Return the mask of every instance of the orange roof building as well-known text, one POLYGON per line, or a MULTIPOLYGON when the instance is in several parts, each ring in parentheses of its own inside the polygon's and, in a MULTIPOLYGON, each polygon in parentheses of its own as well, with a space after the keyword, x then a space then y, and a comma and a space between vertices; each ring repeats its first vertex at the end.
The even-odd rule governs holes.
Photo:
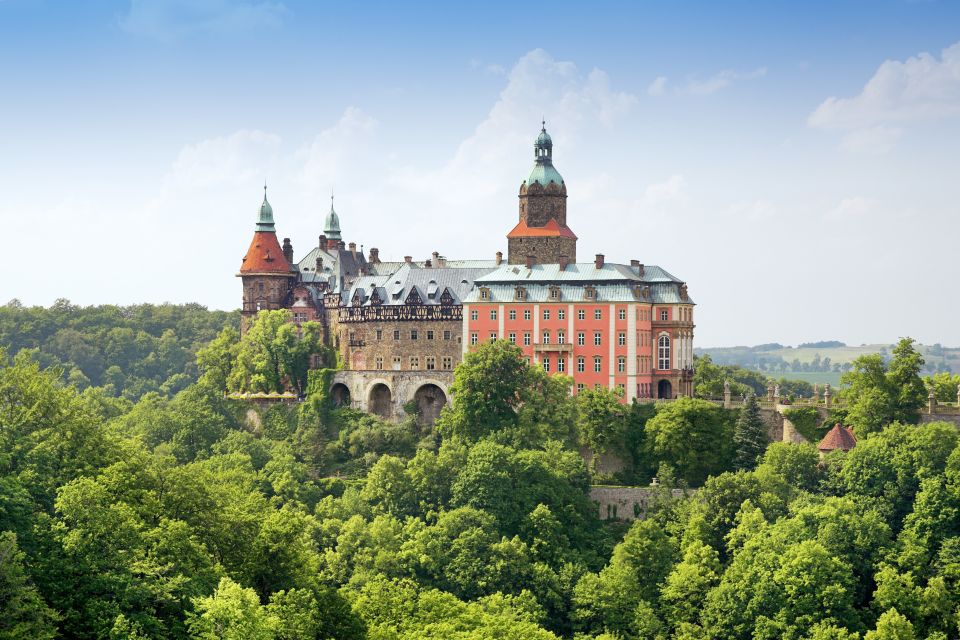
POLYGON ((242 278, 244 291, 242 313, 245 323, 260 310, 274 310, 284 308, 287 302, 290 287, 296 274, 291 265, 294 249, 286 237, 282 247, 278 241, 275 230, 272 207, 267 199, 265 185, 264 197, 256 224, 253 239, 242 261, 238 275, 242 278))
POLYGON ((852 449, 856 446, 857 441, 852 429, 843 426, 837 423, 824 437, 817 446, 822 455, 837 450, 848 451, 852 449))

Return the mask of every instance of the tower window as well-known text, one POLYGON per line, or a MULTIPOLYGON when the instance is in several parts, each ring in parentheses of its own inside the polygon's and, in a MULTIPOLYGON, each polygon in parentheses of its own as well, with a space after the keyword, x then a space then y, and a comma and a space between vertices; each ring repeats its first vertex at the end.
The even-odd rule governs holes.
POLYGON ((663 370, 668 370, 671 368, 670 363, 670 356, 671 350, 670 337, 667 335, 663 335, 659 337, 658 344, 658 369, 663 370))

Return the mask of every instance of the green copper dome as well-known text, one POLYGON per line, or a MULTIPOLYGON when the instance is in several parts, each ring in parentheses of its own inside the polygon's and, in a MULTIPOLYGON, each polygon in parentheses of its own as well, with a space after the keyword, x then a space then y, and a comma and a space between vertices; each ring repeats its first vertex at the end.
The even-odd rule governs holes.
POLYGON ((275 227, 272 207, 268 201, 266 193, 266 185, 264 185, 264 198, 259 213, 258 219, 255 228, 256 231, 260 231, 275 232, 275 227))
POLYGON ((536 140, 534 147, 535 153, 535 164, 527 180, 528 185, 537 182, 544 186, 548 185, 552 182, 562 185, 564 181, 559 173, 552 164, 552 149, 553 145, 551 137, 546 131, 544 122, 540 133, 536 140))
POLYGON ((328 240, 342 240, 340 225, 338 216, 334 209, 333 202, 333 196, 331 196, 331 205, 330 210, 325 219, 324 224, 324 233, 328 240))

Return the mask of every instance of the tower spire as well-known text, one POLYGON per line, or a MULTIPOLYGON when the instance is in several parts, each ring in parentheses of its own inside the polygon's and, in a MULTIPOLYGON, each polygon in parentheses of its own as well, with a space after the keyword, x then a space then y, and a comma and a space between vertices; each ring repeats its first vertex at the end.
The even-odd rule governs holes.
POLYGON ((330 210, 325 219, 324 224, 324 233, 328 240, 329 241, 338 241, 342 240, 339 218, 334 208, 334 194, 331 189, 331 201, 330 210))
POLYGON ((265 181, 264 186, 264 197, 260 209, 258 219, 254 230, 258 231, 275 232, 275 227, 273 215, 273 210, 267 198, 267 185, 265 181))

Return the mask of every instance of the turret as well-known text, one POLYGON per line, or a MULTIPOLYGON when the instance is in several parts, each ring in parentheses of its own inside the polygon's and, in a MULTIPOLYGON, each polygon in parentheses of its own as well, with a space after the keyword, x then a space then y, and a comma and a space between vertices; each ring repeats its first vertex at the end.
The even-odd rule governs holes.
POLYGON ((264 196, 258 216, 252 241, 242 261, 238 275, 243 281, 243 294, 241 331, 245 331, 252 317, 262 310, 281 309, 295 277, 291 267, 292 257, 292 247, 287 239, 283 248, 277 239, 272 207, 267 198, 265 184, 264 196))
POLYGON ((541 131, 534 144, 535 163, 528 177, 521 185, 519 193, 519 223, 508 235, 508 264, 524 264, 531 255, 535 263, 559 263, 562 256, 572 262, 576 261, 576 236, 566 225, 566 209, 567 191, 563 178, 553 165, 552 156, 553 146, 552 139, 546 131, 544 122, 541 131))
POLYGON ((326 217, 324 223, 324 235, 328 244, 323 248, 332 249, 337 249, 340 245, 342 239, 339 218, 334 208, 333 201, 334 197, 331 193, 331 204, 329 212, 326 217))

